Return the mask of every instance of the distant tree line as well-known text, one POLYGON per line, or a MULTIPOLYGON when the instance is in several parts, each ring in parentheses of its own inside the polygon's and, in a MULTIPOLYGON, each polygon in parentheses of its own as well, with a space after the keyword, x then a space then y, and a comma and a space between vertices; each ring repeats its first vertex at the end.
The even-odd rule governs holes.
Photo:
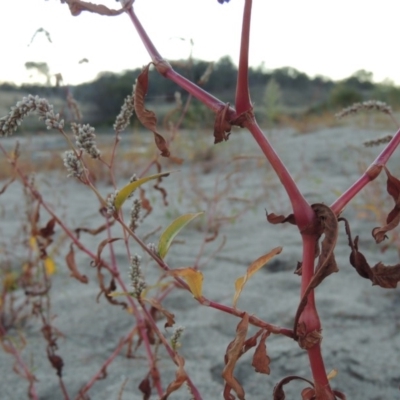
MULTIPOLYGON (((269 71, 262 65, 255 68, 250 68, 249 79, 252 96, 256 108, 265 105, 265 101, 271 101, 271 90, 279 94, 279 99, 282 109, 288 113, 318 113, 330 110, 334 111, 358 101, 370 99, 375 99, 387 102, 394 108, 400 108, 400 88, 389 82, 378 84, 373 83, 372 73, 362 70, 356 72, 344 80, 337 82, 322 76, 310 77, 306 74, 291 67, 284 67, 269 71), (270 85, 268 94, 265 90, 270 85)), ((133 84, 142 69, 138 68, 120 73, 103 72, 92 82, 85 83, 71 88, 74 96, 79 102, 93 105, 95 109, 91 119, 96 123, 111 124, 118 113, 125 97, 131 93, 133 84)), ((237 68, 229 57, 223 57, 213 65, 213 71, 204 86, 209 91, 225 101, 233 103, 235 94, 235 84, 237 68)), ((149 90, 146 101, 154 105, 173 103, 175 99, 174 95, 176 91, 183 92, 173 83, 152 69, 149 79, 149 90)), ((198 82, 209 66, 208 62, 200 60, 171 62, 177 71, 191 80, 198 82)), ((43 96, 65 96, 65 88, 59 87, 24 85, 20 87, 5 83, 0 86, 0 90, 19 90, 43 96)), ((204 111, 200 104, 193 103, 196 111, 192 113, 192 118, 204 119, 204 111)), ((187 94, 181 93, 183 100, 187 94)))

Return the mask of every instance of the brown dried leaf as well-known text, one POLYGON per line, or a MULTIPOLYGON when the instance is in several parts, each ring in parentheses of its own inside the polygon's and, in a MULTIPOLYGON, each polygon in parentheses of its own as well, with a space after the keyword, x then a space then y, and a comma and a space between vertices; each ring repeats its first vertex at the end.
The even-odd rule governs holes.
POLYGON ((97 266, 101 264, 101 254, 105 247, 107 245, 118 240, 122 240, 124 238, 107 238, 100 242, 99 246, 98 244, 97 253, 97 259, 95 263, 95 266, 97 266))
POLYGON ((65 259, 66 261, 67 266, 71 272, 71 276, 83 283, 87 284, 88 283, 88 279, 86 275, 82 275, 78 270, 75 260, 74 255, 74 251, 72 243, 70 246, 70 250, 65 259))
POLYGON ((141 208, 147 211, 146 212, 146 214, 141 218, 143 219, 149 215, 153 209, 150 202, 146 197, 145 195, 145 191, 141 186, 140 189, 139 187, 140 191, 139 197, 141 202, 141 208))
POLYGON ((266 374, 270 374, 270 358, 267 354, 266 341, 267 337, 271 334, 267 331, 263 333, 263 334, 257 347, 253 356, 252 362, 252 366, 254 367, 256 372, 266 374))
POLYGON ((371 269, 373 276, 372 281, 373 285, 378 285, 384 288, 396 288, 398 283, 400 280, 400 264, 392 266, 387 266, 380 262, 371 269))
POLYGON ((100 233, 104 231, 115 223, 115 220, 112 220, 107 223, 102 225, 97 228, 91 229, 93 228, 79 227, 75 229, 75 233, 78 235, 82 232, 88 233, 91 235, 95 236, 100 233))
POLYGON ((176 373, 176 377, 174 381, 169 384, 164 395, 159 399, 162 400, 166 400, 169 396, 172 393, 178 390, 182 385, 188 378, 186 373, 183 367, 185 362, 183 357, 182 357, 177 354, 176 353, 175 360, 176 364, 178 365, 178 369, 176 373))
POLYGON ((308 387, 308 388, 303 389, 301 393, 302 399, 303 400, 315 400, 315 390, 312 388, 308 387))
POLYGON ((47 239, 53 235, 55 234, 54 227, 57 219, 53 218, 50 220, 49 220, 45 227, 40 229, 38 233, 38 235, 42 236, 42 237, 47 239))
POLYGON ((266 213, 267 221, 272 224, 276 224, 288 222, 294 225, 296 225, 294 214, 290 214, 286 217, 283 215, 277 215, 273 213, 268 213, 266 209, 266 213))
POLYGON ((51 354, 48 350, 48 358, 53 368, 56 370, 57 376, 62 377, 62 371, 64 364, 63 359, 59 356, 55 354, 51 354))
POLYGON ((135 0, 130 0, 124 7, 118 10, 110 9, 104 5, 100 5, 80 0, 65 0, 69 7, 72 15, 75 16, 79 15, 83 11, 87 11, 99 14, 100 15, 113 16, 120 15, 131 7, 134 1, 135 0))
POLYGON ((146 378, 142 380, 138 387, 141 392, 143 393, 143 397, 142 400, 149 400, 151 396, 151 386, 150 381, 148 375, 146 378))
MULTIPOLYGON (((372 230, 372 235, 377 243, 381 243, 381 242, 389 237, 385 233, 391 230, 392 230, 399 225, 400 219, 400 212, 399 214, 400 209, 398 210, 397 211, 396 208, 390 213, 393 213, 393 211, 396 211, 397 215, 395 215, 393 219, 386 225, 382 227, 377 227, 372 230)), ((389 215, 388 218, 389 220, 389 215)))
POLYGON ((149 299, 143 298, 140 300, 149 303, 152 307, 156 309, 164 315, 167 319, 167 321, 164 326, 165 328, 170 327, 172 327, 175 323, 175 319, 174 321, 175 316, 171 313, 162 307, 162 306, 156 299, 152 298, 149 299))
POLYGON ((231 130, 231 124, 228 119, 229 102, 217 112, 215 121, 214 126, 214 144, 220 143, 220 142, 228 140, 231 130))
POLYGON ((244 390, 237 379, 234 377, 233 373, 236 363, 239 358, 243 353, 243 347, 247 333, 248 329, 249 320, 249 316, 246 312, 242 319, 237 326, 235 339, 228 345, 225 355, 225 367, 222 373, 222 376, 226 383, 224 390, 224 399, 228 399, 232 398, 230 393, 232 388, 235 391, 239 399, 240 400, 245 400, 245 394, 244 390))
POLYGON ((287 377, 282 379, 274 388, 273 396, 273 400, 285 400, 286 397, 283 388, 284 385, 295 379, 302 380, 308 383, 314 388, 314 384, 310 381, 306 379, 299 376, 289 376, 287 377))
POLYGON ((390 174, 389 170, 385 167, 384 168, 387 175, 387 191, 389 194, 393 199, 395 203, 395 207, 394 208, 388 215, 386 222, 388 225, 400 212, 400 180, 399 180, 390 174))
POLYGON ((104 293, 106 299, 110 304, 118 306, 122 306, 123 309, 127 309, 128 305, 127 303, 122 301, 118 301, 111 295, 109 295, 117 289, 114 278, 112 278, 108 287, 103 289, 99 294, 104 293))
MULTIPOLYGON (((156 183, 153 187, 161 193, 162 195, 163 202, 164 206, 167 206, 168 204, 167 197, 167 193, 165 189, 160 186, 160 185, 162 181, 162 177, 161 176, 157 179, 156 183)), ((158 173, 160 173, 162 172, 162 168, 161 164, 157 161, 154 163, 156 164, 158 173)))
POLYGON ((322 336, 320 331, 315 330, 307 333, 306 324, 302 322, 298 324, 296 333, 298 336, 298 342, 300 347, 304 349, 309 349, 313 347, 318 343, 322 342, 322 336))

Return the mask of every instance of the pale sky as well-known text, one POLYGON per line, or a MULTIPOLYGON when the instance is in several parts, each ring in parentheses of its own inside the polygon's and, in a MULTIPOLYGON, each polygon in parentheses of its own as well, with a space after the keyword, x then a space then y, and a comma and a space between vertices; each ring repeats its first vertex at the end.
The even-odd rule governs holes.
MULTIPOLYGON (((400 85, 400 46, 399 42, 400 0, 363 1, 359 0, 253 0, 253 14, 250 51, 250 65, 257 66, 263 63, 267 69, 291 66, 312 76, 319 74, 335 79, 343 79, 361 68, 373 72, 375 81, 379 82, 387 78, 400 85)), ((128 16, 124 14, 114 17, 105 17, 83 11, 79 17, 72 17, 66 4, 60 4, 60 0, 0 0, 0 82, 33 82, 39 78, 29 76, 33 73, 25 69, 24 65, 26 61, 47 62, 52 74, 61 73, 66 84, 75 84, 94 79, 100 71, 119 72, 148 64, 149 58, 128 16), (28 46, 37 28, 43 28, 51 34, 52 43, 48 42, 43 32, 28 46), (87 58, 90 63, 78 64, 82 58, 87 58)), ((193 55, 196 59, 215 60, 229 54, 235 63, 238 58, 241 18, 244 0, 233 0, 222 5, 215 0, 135 0, 136 13, 161 54, 167 59, 180 59, 189 57, 191 38, 194 42, 193 55)), ((113 0, 91 0, 118 9, 120 4, 113 0)))

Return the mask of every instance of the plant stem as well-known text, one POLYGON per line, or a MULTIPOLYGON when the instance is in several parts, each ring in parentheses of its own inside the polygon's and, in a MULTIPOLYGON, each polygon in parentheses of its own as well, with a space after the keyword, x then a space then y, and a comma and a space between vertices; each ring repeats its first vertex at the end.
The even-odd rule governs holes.
POLYGON ((351 186, 331 205, 331 209, 338 215, 342 212, 345 207, 366 185, 377 177, 380 171, 386 164, 400 143, 400 128, 391 140, 384 149, 373 162, 359 179, 351 186))
POLYGON ((245 3, 243 15, 241 39, 240 55, 238 69, 235 105, 237 114, 239 115, 252 109, 252 107, 249 89, 248 76, 249 41, 250 35, 251 14, 252 0, 246 0, 245 3))

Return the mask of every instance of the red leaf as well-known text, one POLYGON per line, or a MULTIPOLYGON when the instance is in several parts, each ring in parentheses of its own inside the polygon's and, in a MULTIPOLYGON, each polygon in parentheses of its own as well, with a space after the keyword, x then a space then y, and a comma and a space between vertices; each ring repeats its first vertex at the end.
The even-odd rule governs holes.
POLYGON ((255 369, 256 372, 266 374, 270 374, 270 370, 269 366, 270 362, 270 358, 267 354, 266 344, 266 340, 270 333, 266 331, 263 334, 257 347, 253 356, 252 365, 255 369))

